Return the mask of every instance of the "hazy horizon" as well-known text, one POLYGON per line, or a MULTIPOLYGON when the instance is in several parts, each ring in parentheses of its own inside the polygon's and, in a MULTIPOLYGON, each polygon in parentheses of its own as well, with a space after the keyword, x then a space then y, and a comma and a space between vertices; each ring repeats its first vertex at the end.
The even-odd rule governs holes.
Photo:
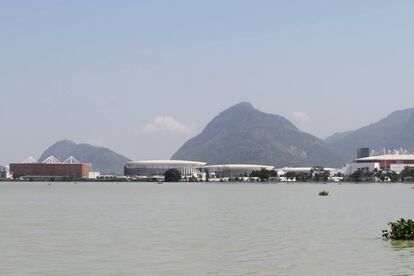
POLYGON ((65 139, 107 147, 132 159, 146 159, 169 158, 186 140, 199 133, 211 119, 226 108, 243 101, 248 101, 258 110, 286 117, 302 130, 321 138, 340 132, 356 129, 379 120, 396 110, 413 107, 414 99, 412 75, 414 37, 412 28, 414 1, 392 1, 333 1, 291 1, 287 2, 265 1, 210 1, 206 2, 180 1, 124 1, 120 4, 108 1, 1 1, 0 6, 0 34, 2 38, 0 73, 0 117, 2 124, 0 151, 0 165, 21 161, 30 155, 38 158, 43 150, 57 141, 65 139))

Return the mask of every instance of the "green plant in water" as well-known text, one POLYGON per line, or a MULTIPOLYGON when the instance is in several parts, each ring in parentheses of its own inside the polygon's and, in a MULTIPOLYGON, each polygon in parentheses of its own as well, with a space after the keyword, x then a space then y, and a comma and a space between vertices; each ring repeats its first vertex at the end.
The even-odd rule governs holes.
POLYGON ((329 194, 329 192, 327 191, 321 191, 320 193, 319 191, 319 196, 328 196, 329 194))
POLYGON ((398 240, 414 240, 414 222, 411 218, 406 220, 402 218, 401 219, 396 221, 397 222, 390 222, 387 224, 391 227, 390 231, 386 230, 382 230, 383 234, 382 233, 383 238, 387 239, 398 240))

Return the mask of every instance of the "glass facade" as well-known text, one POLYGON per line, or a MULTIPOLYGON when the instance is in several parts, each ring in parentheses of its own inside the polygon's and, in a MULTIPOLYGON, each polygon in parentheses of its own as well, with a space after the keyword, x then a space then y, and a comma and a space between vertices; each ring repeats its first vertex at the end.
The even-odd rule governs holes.
POLYGON ((248 176, 256 169, 249 169, 245 168, 247 169, 221 169, 214 171, 217 177, 223 178, 224 177, 231 177, 229 178, 237 177, 248 176))
POLYGON ((148 177, 159 176, 164 176, 165 172, 170 169, 177 169, 184 176, 190 176, 201 171, 201 166, 182 165, 170 164, 165 164, 127 164, 124 168, 124 176, 144 176, 148 177))
POLYGON ((273 166, 250 165, 232 165, 228 164, 230 165, 219 165, 205 166, 204 168, 210 172, 211 173, 215 173, 216 177, 223 178, 227 177, 232 178, 239 177, 248 176, 254 171, 259 171, 263 169, 272 170, 273 166))
POLYGON ((368 157, 370 156, 370 149, 368 148, 359 148, 357 151, 357 159, 368 157))

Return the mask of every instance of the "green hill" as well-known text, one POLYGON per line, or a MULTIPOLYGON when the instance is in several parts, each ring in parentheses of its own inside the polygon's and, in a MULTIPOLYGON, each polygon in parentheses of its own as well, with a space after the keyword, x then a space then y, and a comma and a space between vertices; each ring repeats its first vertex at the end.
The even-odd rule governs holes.
POLYGON ((414 108, 410 108, 393 112, 385 118, 377 122, 353 131, 335 134, 325 140, 333 150, 347 160, 353 160, 356 156, 356 150, 361 147, 368 147, 380 152, 385 148, 388 149, 398 149, 403 148, 412 152, 414 151, 414 108))
POLYGON ((345 162, 336 154, 320 139, 310 134, 301 131, 289 121, 281 116, 265 113, 255 109, 250 103, 244 102, 227 109, 214 118, 205 128, 202 133, 186 142, 172 157, 171 159, 198 160, 211 163, 238 163, 269 164, 277 167, 286 166, 312 166, 316 165, 327 166, 341 166, 345 162))
POLYGON ((63 140, 56 143, 51 146, 46 150, 44 152, 39 159, 41 161, 52 155, 53 155, 61 161, 63 161, 70 156, 74 157, 79 161, 83 163, 92 163, 92 170, 99 171, 103 174, 110 174, 123 175, 123 167, 129 159, 107 148, 95 146, 87 144, 77 144, 69 140, 63 140))

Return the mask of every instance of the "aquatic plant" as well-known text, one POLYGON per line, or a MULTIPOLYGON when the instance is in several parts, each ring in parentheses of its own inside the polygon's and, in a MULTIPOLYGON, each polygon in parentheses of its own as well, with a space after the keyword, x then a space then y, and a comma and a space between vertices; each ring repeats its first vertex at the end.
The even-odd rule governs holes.
POLYGON ((402 218, 401 219, 396 221, 397 222, 390 222, 387 224, 391 227, 390 231, 386 230, 382 230, 383 234, 382 233, 383 238, 387 239, 398 240, 414 240, 414 222, 411 218, 406 220, 402 218))
POLYGON ((328 196, 329 194, 329 192, 327 191, 321 191, 320 193, 319 191, 319 196, 328 196))

